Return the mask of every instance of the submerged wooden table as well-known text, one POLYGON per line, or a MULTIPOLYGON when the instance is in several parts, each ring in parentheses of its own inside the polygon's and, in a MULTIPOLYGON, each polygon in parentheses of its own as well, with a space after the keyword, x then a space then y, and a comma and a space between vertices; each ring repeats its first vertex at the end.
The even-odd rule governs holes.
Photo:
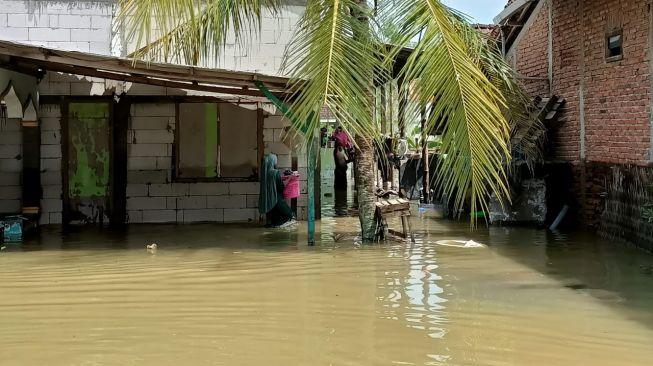
POLYGON ((376 208, 377 230, 376 236, 377 240, 385 239, 385 232, 387 228, 388 234, 404 239, 404 240, 410 238, 414 244, 415 240, 410 223, 411 210, 410 212, 410 201, 403 198, 397 198, 395 199, 379 199, 376 203, 376 208), (402 227, 402 231, 400 232, 389 228, 386 220, 390 217, 401 217, 402 227))

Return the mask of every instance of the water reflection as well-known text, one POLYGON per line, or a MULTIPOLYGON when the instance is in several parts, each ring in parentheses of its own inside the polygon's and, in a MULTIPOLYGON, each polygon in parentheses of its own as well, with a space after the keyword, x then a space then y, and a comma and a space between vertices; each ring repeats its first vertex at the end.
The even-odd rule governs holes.
POLYGON ((653 356, 652 279, 640 266, 653 265, 653 258, 590 237, 567 234, 564 238, 541 231, 519 228, 495 228, 470 232, 466 226, 434 220, 425 215, 412 222, 419 233, 416 243, 389 243, 361 246, 336 235, 357 231, 357 217, 325 218, 320 225, 321 243, 310 249, 305 244, 305 226, 296 231, 280 231, 240 225, 135 226, 120 234, 85 230, 63 234, 45 229, 41 236, 0 254, 0 341, 0 365, 282 365, 593 365, 648 365, 653 356), (471 239, 489 245, 479 249, 445 247, 431 244, 441 239, 471 239), (144 245, 157 241, 159 248, 155 254, 147 252, 144 245))
POLYGON ((349 216, 349 209, 350 205, 349 190, 334 190, 334 197, 333 208, 335 217, 344 217, 349 216))

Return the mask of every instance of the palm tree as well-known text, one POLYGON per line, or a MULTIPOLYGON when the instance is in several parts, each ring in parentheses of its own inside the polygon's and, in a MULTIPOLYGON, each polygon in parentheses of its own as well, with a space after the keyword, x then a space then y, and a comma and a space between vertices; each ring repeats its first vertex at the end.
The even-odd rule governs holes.
MULTIPOLYGON (((316 117, 323 106, 328 106, 348 133, 356 137, 358 172, 357 176, 362 234, 364 240, 374 239, 374 145, 380 136, 374 117, 372 98, 376 86, 388 80, 390 65, 401 48, 414 45, 414 49, 399 77, 411 83, 410 94, 420 110, 428 110, 426 128, 442 130, 442 163, 436 179, 444 194, 452 198, 456 208, 468 202, 473 210, 486 208, 490 194, 495 193, 500 199, 508 197, 507 180, 511 127, 505 112, 509 110, 504 95, 517 88, 506 65, 494 47, 469 25, 464 16, 447 7, 439 0, 378 0, 378 7, 370 8, 365 0, 306 0, 306 8, 286 53, 284 69, 291 77, 290 89, 294 92, 291 110, 299 121, 307 121, 310 132, 318 128, 320 122, 316 117)), ((142 47, 135 57, 195 64, 204 59, 218 57, 230 31, 236 35, 237 41, 244 41, 258 29, 264 9, 278 15, 284 0, 120 0, 121 17, 128 31, 127 36, 142 47)))

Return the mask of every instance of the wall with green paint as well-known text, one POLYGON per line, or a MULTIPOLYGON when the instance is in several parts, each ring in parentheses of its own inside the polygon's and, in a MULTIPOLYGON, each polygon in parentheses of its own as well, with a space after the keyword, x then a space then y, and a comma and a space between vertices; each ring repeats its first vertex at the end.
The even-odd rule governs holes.
POLYGON ((69 180, 68 189, 70 197, 89 198, 106 196, 109 190, 110 156, 110 103, 69 103, 68 131, 70 145, 68 149, 69 155, 69 180))

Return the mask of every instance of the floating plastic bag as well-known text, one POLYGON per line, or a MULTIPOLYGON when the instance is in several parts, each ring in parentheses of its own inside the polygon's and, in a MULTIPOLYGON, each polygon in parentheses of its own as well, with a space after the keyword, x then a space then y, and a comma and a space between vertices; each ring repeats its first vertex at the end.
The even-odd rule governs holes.
POLYGON ((463 240, 440 240, 435 242, 435 244, 443 246, 457 247, 460 248, 484 248, 487 246, 486 245, 476 242, 472 240, 465 241, 463 240))

